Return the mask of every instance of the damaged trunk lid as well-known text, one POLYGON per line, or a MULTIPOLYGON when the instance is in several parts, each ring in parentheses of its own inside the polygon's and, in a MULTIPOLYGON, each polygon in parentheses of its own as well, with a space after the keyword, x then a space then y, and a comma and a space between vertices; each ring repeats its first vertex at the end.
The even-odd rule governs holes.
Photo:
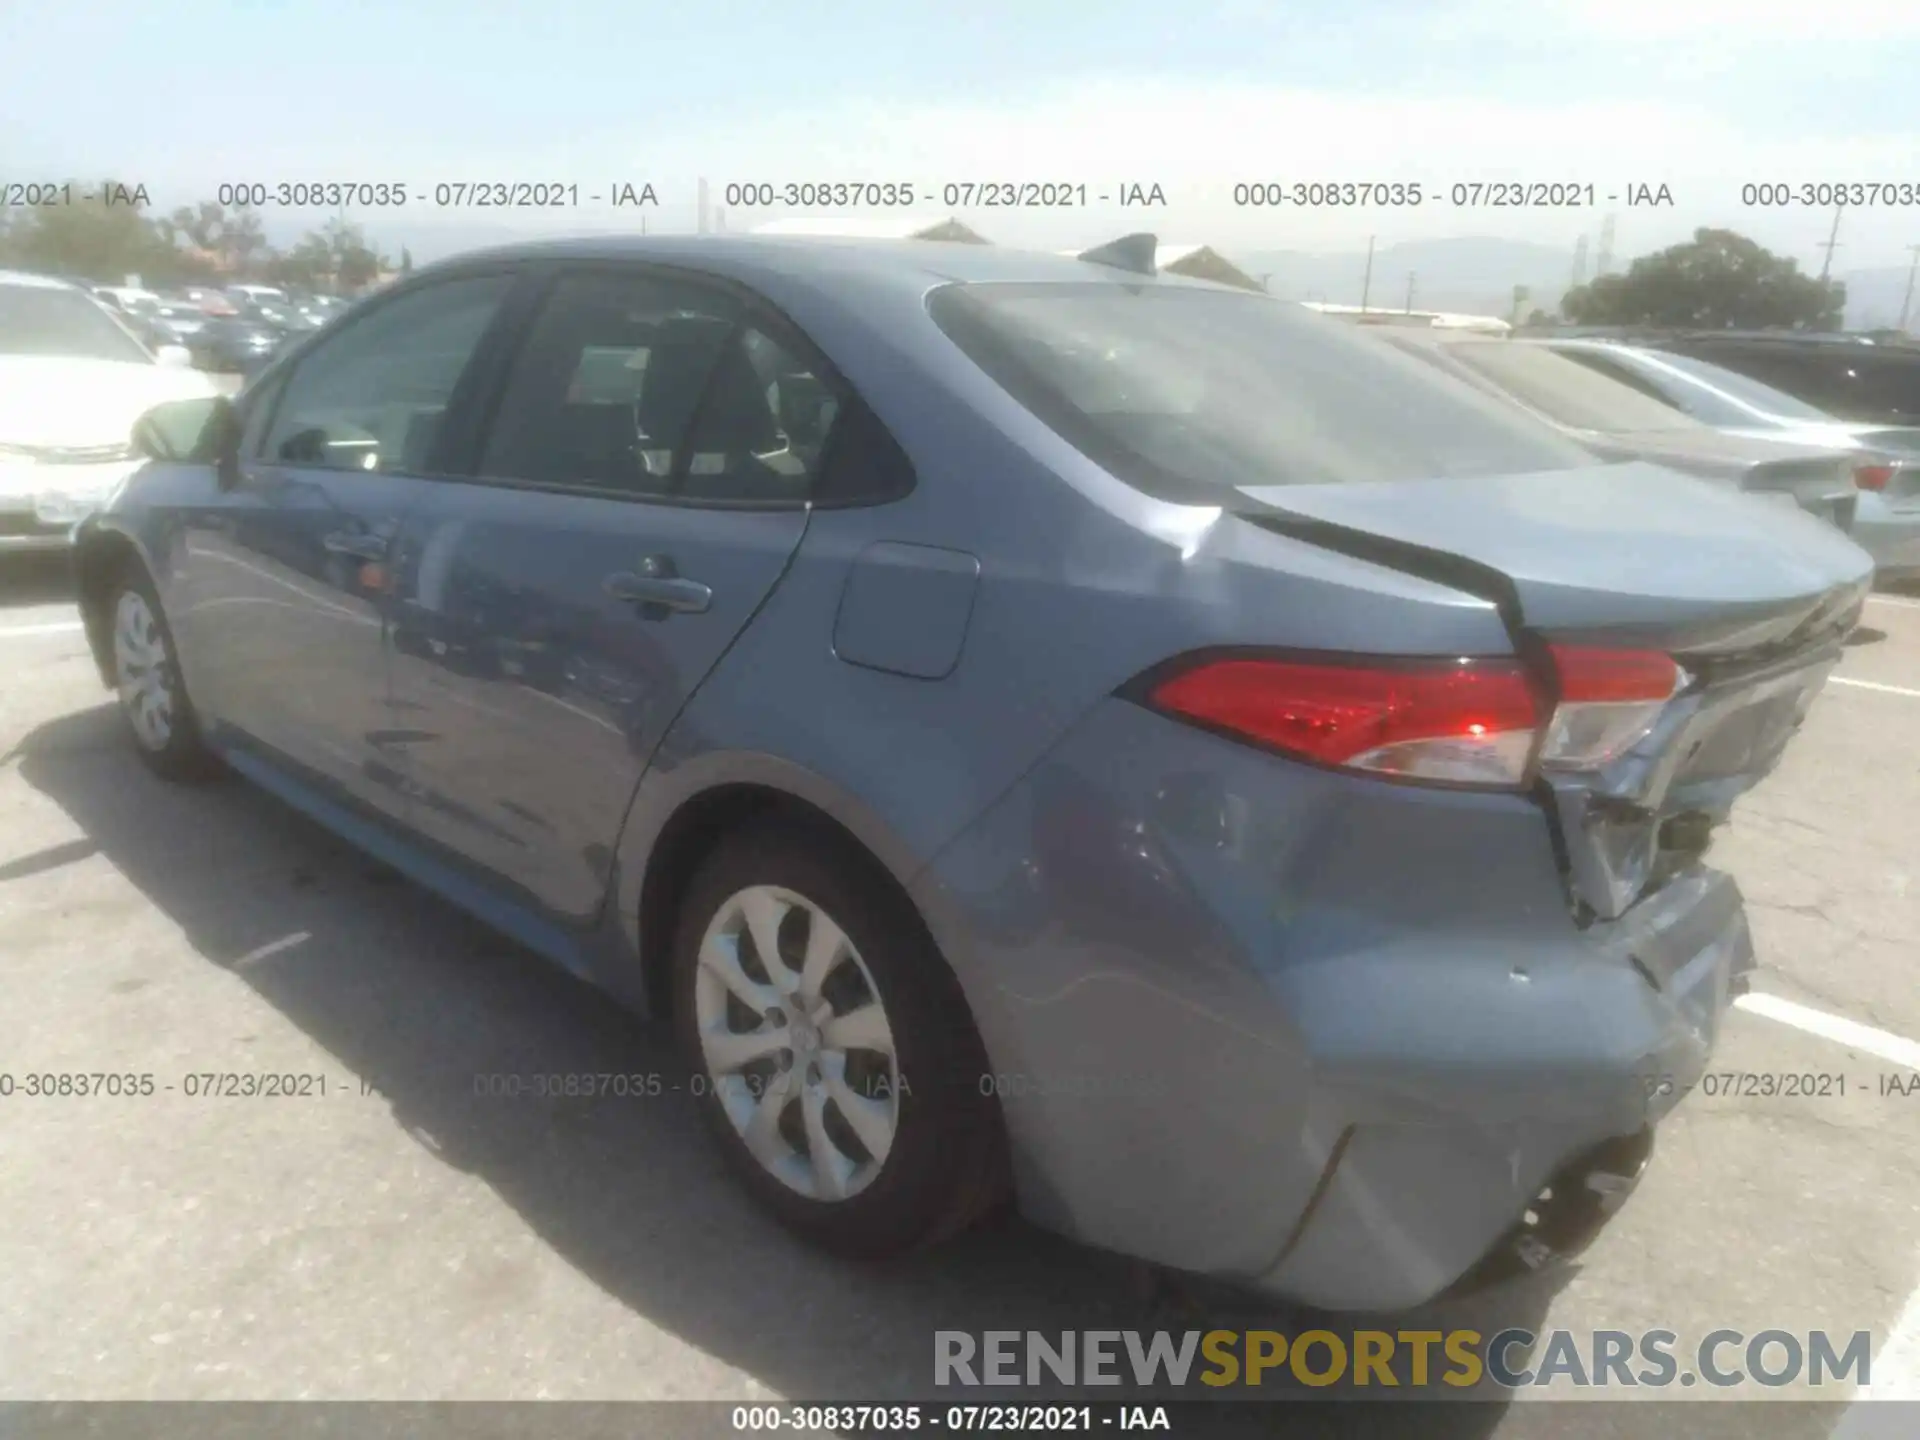
POLYGON ((1839 531, 1792 504, 1775 504, 1649 463, 1525 475, 1336 485, 1245 487, 1235 511, 1252 523, 1480 595, 1499 606, 1522 656, 1538 662, 1551 691, 1550 645, 1600 646, 1659 651, 1681 667, 1676 689, 1638 740, 1593 769, 1540 766, 1539 792, 1558 823, 1574 911, 1582 921, 1616 919, 1700 858, 1710 833, 1739 797, 1772 771, 1838 659, 1871 585, 1873 561, 1839 531))

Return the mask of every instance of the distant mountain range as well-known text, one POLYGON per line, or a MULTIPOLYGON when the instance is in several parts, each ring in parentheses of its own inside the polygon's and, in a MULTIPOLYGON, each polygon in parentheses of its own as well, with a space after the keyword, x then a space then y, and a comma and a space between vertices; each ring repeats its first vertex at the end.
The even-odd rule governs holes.
POLYGON ((1530 292, 1522 310, 1553 309, 1572 281, 1572 250, 1535 243, 1488 238, 1464 237, 1401 243, 1379 248, 1373 258, 1370 287, 1366 287, 1367 261, 1366 252, 1323 254, 1289 251, 1252 252, 1230 256, 1256 278, 1264 276, 1272 293, 1287 298, 1359 305, 1365 289, 1367 304, 1384 307, 1405 307, 1412 277, 1412 308, 1506 316, 1512 307, 1514 286, 1525 285, 1530 292))

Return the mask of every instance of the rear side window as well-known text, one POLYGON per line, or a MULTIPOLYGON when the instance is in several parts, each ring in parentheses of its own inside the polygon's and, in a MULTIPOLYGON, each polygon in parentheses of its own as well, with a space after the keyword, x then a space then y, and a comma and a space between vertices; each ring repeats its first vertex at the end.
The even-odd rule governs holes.
MULTIPOLYGON (((801 505, 816 497, 845 403, 840 383, 822 374, 802 341, 732 292, 671 276, 604 272, 565 275, 555 284, 514 363, 479 470, 487 478, 699 504, 801 505)), ((849 473, 845 464, 831 467, 836 482, 849 473)))
POLYGON ((554 285, 512 366, 478 471, 488 478, 646 495, 666 494, 705 389, 737 326, 741 307, 731 296, 714 290, 643 276, 593 273, 563 276, 554 285))
POLYGON ((1363 332, 1272 297, 1187 287, 1084 283, 979 284, 942 287, 928 301, 936 324, 1019 403, 1115 476, 1159 498, 1195 504, 1218 504, 1227 487, 1366 482, 1521 473, 1592 466, 1594 458, 1532 417, 1410 358, 1363 332))

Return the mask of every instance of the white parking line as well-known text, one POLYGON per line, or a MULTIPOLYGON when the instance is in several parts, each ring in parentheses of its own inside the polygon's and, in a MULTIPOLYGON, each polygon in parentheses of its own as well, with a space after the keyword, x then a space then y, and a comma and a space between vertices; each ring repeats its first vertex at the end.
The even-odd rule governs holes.
POLYGON ((1920 689, 1907 688, 1876 682, 1833 676, 1828 682, 1832 684, 1898 695, 1911 698, 1920 698, 1920 689))
POLYGON ((311 932, 299 931, 262 945, 233 961, 232 968, 238 969, 283 952, 304 943, 312 938, 311 932))
POLYGON ((84 626, 81 621, 71 620, 0 628, 0 639, 59 633, 66 633, 83 630, 84 626))
POLYGON ((1903 598, 1877 594, 1867 596, 1867 602, 1881 604, 1896 608, 1920 609, 1920 599, 1903 598))
POLYGON ((1755 991, 1738 997, 1734 1002, 1735 1007, 1862 1051, 1905 1068, 1920 1071, 1920 1044, 1888 1032, 1796 1003, 1777 996, 1755 991))
POLYGON ((1856 1402, 1845 1411, 1829 1440, 1907 1440, 1911 1436, 1912 1402, 1920 1399, 1920 1291, 1916 1291, 1908 1300, 1872 1358, 1870 1383, 1858 1389, 1856 1402), (1893 1411, 1877 1409, 1873 1402, 1902 1401, 1909 1403, 1893 1411))
MULTIPOLYGON (((1913 1402, 1920 1401, 1920 1289, 1910 1294, 1872 1359, 1870 1383, 1858 1391, 1858 1398, 1843 1414, 1829 1440, 1910 1440, 1913 1402), (1876 1401, 1908 1401, 1897 1411, 1877 1409, 1876 1401)), ((1909 1069, 1920 1070, 1920 1043, 1763 992, 1750 992, 1734 1000, 1735 1007, 1839 1043, 1909 1069)))

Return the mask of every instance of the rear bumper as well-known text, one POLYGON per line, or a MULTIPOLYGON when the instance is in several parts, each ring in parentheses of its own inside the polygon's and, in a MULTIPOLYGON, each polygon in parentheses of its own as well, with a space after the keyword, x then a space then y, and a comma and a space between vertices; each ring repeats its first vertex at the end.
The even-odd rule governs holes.
POLYGON ((1480 1074, 1434 1075, 1431 1082, 1469 1112, 1446 1121, 1359 1124, 1285 1259, 1257 1281, 1264 1288, 1334 1308, 1399 1309, 1451 1288, 1467 1288, 1574 1258, 1591 1242, 1637 1185, 1657 1124, 1701 1077, 1723 1012, 1753 966, 1751 943, 1738 891, 1726 876, 1703 871, 1639 908, 1655 907, 1679 934, 1655 939, 1651 928, 1637 925, 1638 939, 1602 942, 1592 963, 1645 971, 1635 994, 1595 981, 1571 985, 1552 1008, 1591 1003, 1592 1044, 1584 1055, 1540 1063, 1533 1076, 1547 1089, 1532 1113, 1489 1125, 1472 1123, 1484 1082, 1529 1085, 1494 1052, 1476 1059, 1480 1074), (1602 1035, 1620 1046, 1609 1056, 1602 1035))
MULTIPOLYGON (((1683 875, 1615 923, 1575 928, 1544 813, 1527 799, 1399 786, 1292 765, 1114 701, 1100 708, 922 876, 918 894, 973 1003, 1006 1115, 1022 1207, 1035 1221, 1109 1248, 1332 1309, 1408 1309, 1523 1251, 1537 1260, 1570 1253, 1598 1227, 1589 1214, 1566 1220, 1567 1193, 1585 1194, 1593 1156, 1639 1142, 1701 1074, 1724 1010, 1753 958, 1740 896, 1731 879, 1701 869, 1683 875), (1524 1218, 1555 1177, 1558 1202, 1543 1232, 1524 1218)), ((1636 1176, 1605 1186, 1616 1205, 1636 1176)))

